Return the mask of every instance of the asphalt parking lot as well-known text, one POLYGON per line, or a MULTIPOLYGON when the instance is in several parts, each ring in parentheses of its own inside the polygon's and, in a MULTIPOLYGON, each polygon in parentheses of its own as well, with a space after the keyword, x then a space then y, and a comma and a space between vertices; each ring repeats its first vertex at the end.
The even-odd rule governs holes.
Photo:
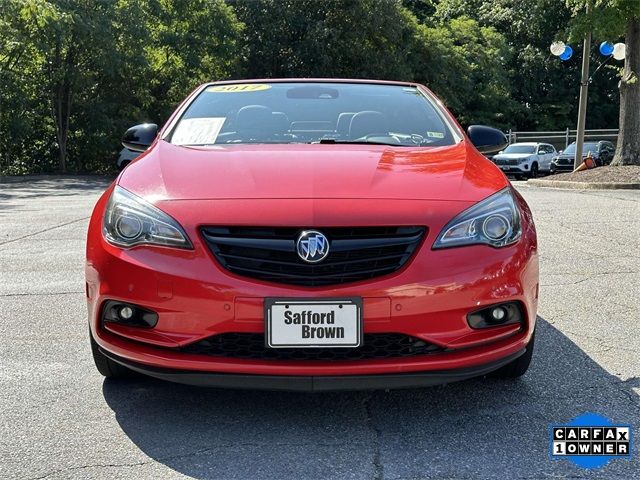
POLYGON ((637 445, 640 428, 640 194, 636 191, 565 191, 536 188, 516 182, 532 208, 538 227, 541 256, 541 294, 538 332, 532 369, 516 382, 482 379, 419 390, 313 394, 211 390, 176 385, 143 378, 125 381, 104 381, 94 368, 89 349, 83 288, 84 236, 91 207, 107 183, 99 179, 43 179, 0 184, 0 477, 9 479, 110 478, 330 479, 523 478, 640 478, 640 455, 635 445, 632 460, 615 460, 602 470, 588 471, 548 457, 548 425, 567 421, 586 411, 597 412, 619 423, 629 423, 635 428, 637 445))

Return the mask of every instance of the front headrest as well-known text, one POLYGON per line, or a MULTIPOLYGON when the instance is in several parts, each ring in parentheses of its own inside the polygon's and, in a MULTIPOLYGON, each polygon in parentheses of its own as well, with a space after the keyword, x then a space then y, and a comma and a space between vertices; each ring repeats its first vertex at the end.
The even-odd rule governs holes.
POLYGON ((346 137, 349 133, 350 123, 352 119, 355 114, 354 112, 346 112, 339 114, 336 126, 336 133, 346 137))
POLYGON ((271 109, 265 106, 259 105, 250 105, 243 107, 238 111, 236 119, 236 130, 257 129, 261 128, 264 129, 268 129, 272 124, 273 118, 271 109))
POLYGON ((350 124, 349 135, 351 139, 358 139, 373 134, 387 134, 389 131, 390 123, 385 115, 376 111, 365 111, 356 113, 352 118, 350 124))
POLYGON ((289 130, 290 126, 290 122, 287 116, 284 112, 272 112, 272 120, 275 131, 279 133, 285 133, 289 130))

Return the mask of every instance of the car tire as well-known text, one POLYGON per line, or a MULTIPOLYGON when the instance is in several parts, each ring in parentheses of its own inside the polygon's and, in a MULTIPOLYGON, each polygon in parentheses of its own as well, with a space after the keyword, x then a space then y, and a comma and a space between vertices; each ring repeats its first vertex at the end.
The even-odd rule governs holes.
POLYGON ((493 372, 492 375, 497 378, 508 379, 514 379, 520 377, 526 373, 531 363, 534 348, 535 334, 535 330, 530 341, 526 348, 525 353, 515 360, 493 372))
POLYGON ((91 349, 95 365, 100 374, 107 378, 110 378, 114 379, 131 377, 134 372, 129 369, 105 356, 99 349, 98 345, 90 334, 91 349))
POLYGON ((538 164, 534 162, 531 166, 531 169, 528 175, 528 178, 535 178, 538 176, 539 170, 538 164))

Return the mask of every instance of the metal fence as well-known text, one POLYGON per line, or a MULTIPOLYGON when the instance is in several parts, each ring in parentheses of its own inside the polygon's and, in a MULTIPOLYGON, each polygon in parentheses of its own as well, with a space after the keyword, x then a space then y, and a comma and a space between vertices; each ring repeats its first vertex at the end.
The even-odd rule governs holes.
MULTIPOLYGON (((577 131, 567 128, 566 130, 554 131, 521 131, 509 130, 507 134, 509 143, 524 142, 540 142, 551 143, 558 149, 565 149, 571 143, 576 140, 576 135, 577 131)), ((607 140, 611 141, 615 144, 617 140, 619 129, 589 129, 585 131, 585 141, 592 141, 607 140)))

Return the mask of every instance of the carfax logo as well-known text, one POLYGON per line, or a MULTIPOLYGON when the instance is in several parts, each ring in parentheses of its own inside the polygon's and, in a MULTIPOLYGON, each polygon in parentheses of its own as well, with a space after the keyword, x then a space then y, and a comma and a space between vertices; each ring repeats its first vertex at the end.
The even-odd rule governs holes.
POLYGON ((550 455, 552 459, 557 460, 563 458, 567 458, 577 465, 584 468, 598 468, 605 465, 614 458, 631 458, 632 438, 632 430, 630 425, 615 425, 605 417, 592 413, 585 413, 575 418, 566 425, 550 425, 550 455))

